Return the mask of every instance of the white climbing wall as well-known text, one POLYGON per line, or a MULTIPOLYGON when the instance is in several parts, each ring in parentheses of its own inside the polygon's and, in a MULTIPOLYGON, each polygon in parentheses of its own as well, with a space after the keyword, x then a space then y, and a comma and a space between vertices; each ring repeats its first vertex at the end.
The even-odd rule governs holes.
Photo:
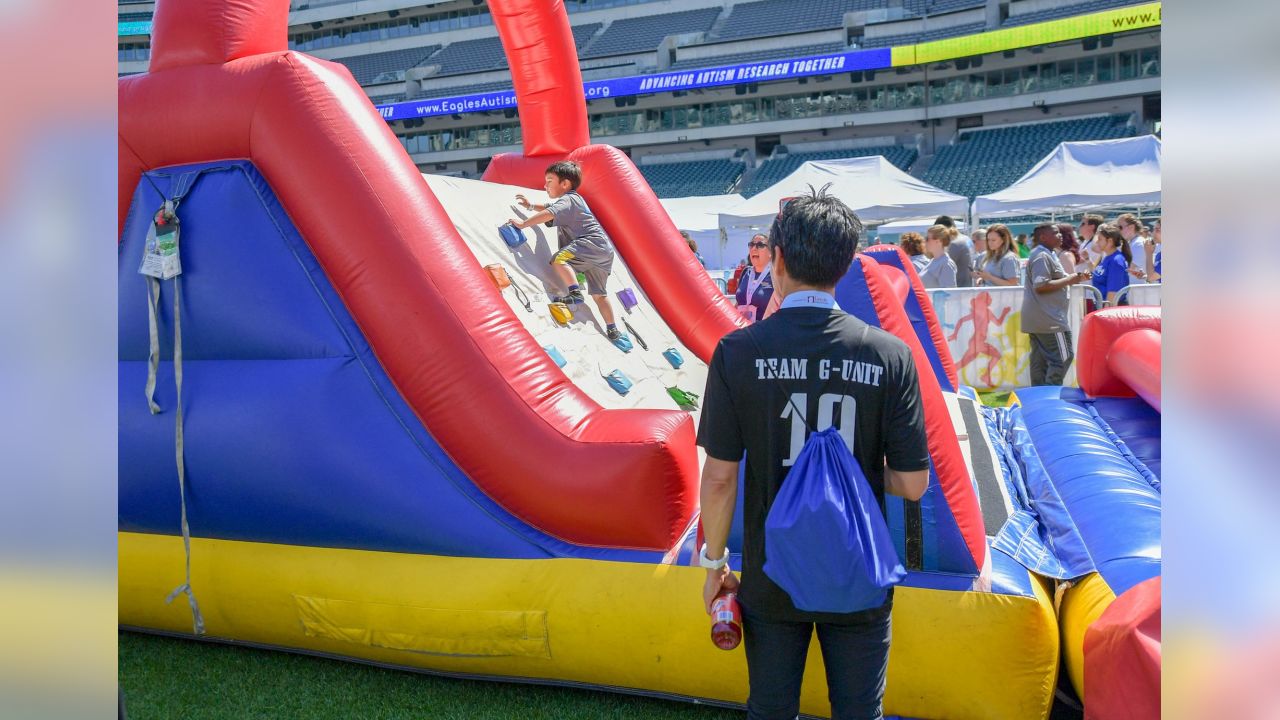
POLYGON ((648 345, 647 351, 632 337, 634 348, 629 354, 618 349, 604 336, 604 324, 592 299, 574 307, 575 317, 567 327, 557 324, 548 310, 549 296, 564 295, 564 288, 548 263, 558 248, 555 228, 540 226, 525 229, 526 245, 510 249, 500 237, 498 228, 510 218, 530 215, 518 206, 515 195, 521 193, 537 204, 549 202, 545 192, 486 182, 433 175, 423 175, 481 266, 500 262, 515 285, 527 295, 534 311, 526 311, 511 287, 501 291, 512 310, 539 344, 556 346, 567 361, 563 371, 581 389, 604 408, 678 408, 665 389, 671 385, 701 395, 705 387, 707 366, 680 343, 634 280, 621 256, 615 258, 607 289, 620 330, 632 335, 621 322, 624 318, 648 345), (601 376, 620 369, 634 384, 627 396, 618 395, 601 376), (624 288, 633 288, 639 304, 628 313, 616 295, 624 288), (678 371, 661 355, 664 349, 675 347, 685 360, 678 371))

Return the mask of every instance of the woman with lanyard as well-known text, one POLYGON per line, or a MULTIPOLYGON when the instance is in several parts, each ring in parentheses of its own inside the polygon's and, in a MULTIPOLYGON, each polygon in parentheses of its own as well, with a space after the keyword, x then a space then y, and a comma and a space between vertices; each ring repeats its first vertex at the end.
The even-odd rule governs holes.
POLYGON ((751 322, 763 319, 772 297, 774 288, 770 272, 772 256, 768 248, 768 238, 762 234, 755 234, 748 245, 749 251, 748 260, 749 266, 743 274, 736 293, 736 300, 740 313, 751 322))
POLYGON ((1129 266, 1132 260, 1128 242, 1118 227, 1113 224, 1107 223, 1098 227, 1095 242, 1102 253, 1102 259, 1093 271, 1092 283, 1099 291, 1105 300, 1105 306, 1112 306, 1116 304, 1115 299, 1120 290, 1130 284, 1129 266))

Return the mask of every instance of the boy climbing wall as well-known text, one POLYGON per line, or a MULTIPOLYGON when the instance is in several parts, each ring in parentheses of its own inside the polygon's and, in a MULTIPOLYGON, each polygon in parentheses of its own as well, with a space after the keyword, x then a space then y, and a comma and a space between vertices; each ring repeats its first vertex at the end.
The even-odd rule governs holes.
POLYGON ((558 301, 571 305, 585 302, 582 290, 578 284, 575 271, 581 271, 586 277, 587 291, 597 305, 606 324, 606 334, 611 341, 617 342, 625 336, 616 327, 614 313, 605 289, 615 253, 611 242, 585 201, 576 191, 581 183, 581 170, 576 162, 562 161, 550 165, 545 172, 545 189, 552 201, 546 205, 530 203, 524 195, 515 196, 523 208, 537 211, 526 220, 511 219, 509 223, 521 229, 541 223, 552 223, 571 240, 553 256, 551 264, 568 289, 567 295, 558 301))

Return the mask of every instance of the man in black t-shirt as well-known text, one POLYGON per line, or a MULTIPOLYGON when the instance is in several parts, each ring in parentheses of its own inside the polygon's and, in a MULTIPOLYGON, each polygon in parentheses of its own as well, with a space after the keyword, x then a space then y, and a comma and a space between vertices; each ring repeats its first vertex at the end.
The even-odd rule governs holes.
POLYGON ((806 417, 819 430, 835 425, 845 438, 882 506, 885 491, 916 501, 927 488, 929 462, 917 374, 910 350, 904 342, 838 309, 832 296, 836 282, 848 271, 861 230, 861 222, 843 202, 820 191, 792 201, 781 211, 770 232, 775 288, 783 297, 781 309, 767 319, 722 338, 710 364, 698 440, 707 455, 702 480, 701 515, 705 539, 699 563, 708 570, 703 599, 707 607, 722 588, 737 589, 744 613, 744 633, 750 685, 748 715, 750 719, 796 718, 807 647, 816 624, 823 655, 834 718, 880 718, 889 646, 892 592, 882 607, 846 615, 797 611, 788 594, 765 575, 765 518, 807 436, 806 417), (727 539, 736 498, 738 468, 746 453, 742 586, 727 566, 727 539))

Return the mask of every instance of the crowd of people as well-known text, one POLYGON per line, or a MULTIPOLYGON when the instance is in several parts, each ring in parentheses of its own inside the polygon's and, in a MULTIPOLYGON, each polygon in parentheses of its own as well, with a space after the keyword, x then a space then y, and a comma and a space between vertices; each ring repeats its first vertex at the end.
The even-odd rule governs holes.
MULTIPOLYGON (((1005 224, 977 228, 967 237, 961 234, 952 218, 943 215, 922 235, 913 232, 903 233, 898 244, 912 260, 926 288, 1021 285, 1025 283, 1025 267, 1034 249, 1035 236, 1015 235, 1005 224)), ((1107 305, 1125 302, 1117 298, 1122 288, 1134 282, 1160 282, 1161 238, 1159 219, 1148 228, 1135 215, 1126 213, 1107 223, 1099 214, 1086 214, 1078 227, 1067 223, 1052 223, 1061 238, 1061 245, 1054 253, 1067 274, 1087 273, 1107 305)))
MULTIPOLYGON (((1061 384, 1074 357, 1068 317, 1069 286, 1089 282, 1097 291, 1098 302, 1086 300, 1089 312, 1099 307, 1129 304, 1123 289, 1134 283, 1161 283, 1162 236, 1159 218, 1148 228, 1135 214, 1125 213, 1108 222, 1099 214, 1086 214, 1077 226, 1067 223, 1041 223, 1029 234, 1014 235, 1004 223, 975 228, 969 237, 962 234, 951 217, 941 216, 923 233, 905 232, 898 242, 926 288, 1001 287, 1023 287, 1022 331, 1030 336, 1032 385, 1061 384)), ((728 285, 742 315, 751 322, 763 319, 778 309, 780 299, 774 292, 771 274, 772 257, 766 235, 757 234, 748 242, 748 255, 728 285)))

